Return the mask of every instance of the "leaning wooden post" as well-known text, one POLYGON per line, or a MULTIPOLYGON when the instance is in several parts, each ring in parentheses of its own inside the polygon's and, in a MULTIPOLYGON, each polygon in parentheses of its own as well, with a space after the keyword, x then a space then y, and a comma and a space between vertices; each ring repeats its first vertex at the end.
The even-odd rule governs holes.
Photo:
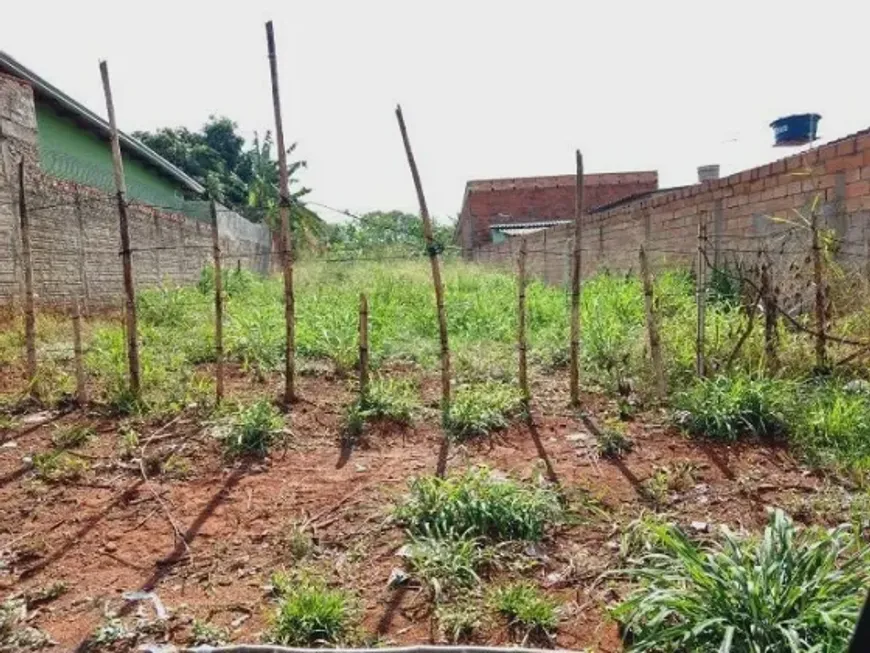
POLYGON ((570 399, 572 405, 578 406, 580 402, 579 387, 579 350, 580 328, 580 309, 582 262, 582 222, 583 200, 583 161, 581 151, 576 149, 575 205, 573 254, 572 263, 571 286, 570 348, 570 399))
POLYGON ((815 342, 816 366, 819 371, 827 368, 826 336, 827 327, 826 306, 826 296, 824 284, 822 254, 819 233, 818 217, 819 213, 814 207, 811 217, 811 241, 813 272, 813 279, 815 287, 815 325, 816 329, 815 342))
POLYGON ((131 394, 138 399, 140 392, 140 372, 137 333, 137 321, 130 241, 126 197, 126 188, 120 144, 108 71, 107 61, 100 61, 100 67, 111 133, 111 145, 113 160, 113 168, 118 207, 123 273, 123 282, 125 294, 125 321, 130 388, 131 394))
POLYGON ((530 394, 527 370, 527 345, 526 322, 526 294, 527 280, 526 269, 527 243, 526 238, 521 238, 518 259, 518 340, 519 384, 525 406, 527 410, 530 402, 530 394))
POLYGON ((360 293, 359 316, 359 388, 361 405, 366 403, 368 395, 369 377, 369 356, 368 333, 368 309, 367 298, 365 294, 360 293))
POLYGON ((272 95, 275 123, 276 146, 278 155, 279 176, 281 249, 284 283, 285 311, 285 373, 284 404, 289 405, 295 398, 295 305, 293 284, 292 233, 289 221, 290 199, 288 170, 281 112, 276 50, 272 22, 268 21, 266 25, 267 40, 271 79, 272 95))
POLYGON ((706 226, 705 217, 703 213, 699 217, 698 229, 696 290, 697 312, 696 343, 696 375, 702 378, 705 374, 705 329, 706 289, 706 259, 705 254, 706 226))
POLYGON ((447 323, 444 299, 444 293, 438 256, 439 251, 434 240, 433 230, 419 174, 412 151, 401 108, 397 105, 396 114, 400 131, 412 176, 420 209, 424 235, 430 260, 436 300, 436 305, 439 328, 441 355, 442 415, 446 418, 450 403, 450 359, 448 341, 447 323))
POLYGON ((76 400, 79 405, 83 405, 87 402, 85 375, 84 371, 81 329, 81 299, 77 296, 73 304, 73 314, 72 318, 74 359, 76 382, 76 400))
POLYGON ((37 363, 36 354, 36 322, 33 283, 32 257, 29 219, 25 194, 25 167, 23 157, 18 166, 19 178, 19 214, 22 245, 22 254, 24 273, 24 287, 25 291, 24 304, 25 326, 26 371, 29 393, 34 395, 37 363))
POLYGON ((639 250, 640 268, 642 278, 646 320, 650 353, 656 385, 659 400, 667 399, 667 386, 662 359, 660 338, 657 318, 654 307, 654 287, 645 250, 642 245, 639 250))
POLYGON ((761 274, 760 287, 765 320, 764 327, 764 338, 765 366, 768 373, 772 374, 776 372, 778 368, 777 343, 777 305, 770 274, 769 261, 766 257, 761 266, 761 274))
POLYGON ((215 314, 215 345, 216 367, 216 405, 220 404, 224 396, 224 365, 223 328, 222 274, 220 245, 216 201, 210 200, 210 208, 211 228, 214 272, 215 314))

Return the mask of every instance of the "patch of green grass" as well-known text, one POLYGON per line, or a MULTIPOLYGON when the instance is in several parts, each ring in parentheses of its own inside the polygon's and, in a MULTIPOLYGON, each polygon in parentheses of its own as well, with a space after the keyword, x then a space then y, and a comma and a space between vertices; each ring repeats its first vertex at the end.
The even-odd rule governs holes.
POLYGON ((676 527, 663 524, 655 526, 655 550, 632 560, 633 566, 624 572, 639 585, 613 612, 630 635, 632 651, 686 650, 697 651, 785 651, 806 650, 837 651, 846 649, 870 580, 870 552, 847 526, 830 531, 818 529, 799 530, 781 510, 773 511, 762 538, 740 537, 725 531, 721 543, 704 546, 692 542, 676 527))
POLYGON ((252 456, 263 457, 268 454, 271 447, 283 438, 284 420, 282 415, 269 401, 262 399, 241 408, 231 417, 227 428, 219 432, 219 436, 222 442, 225 454, 231 458, 246 456, 252 456))
POLYGON ((52 436, 52 442, 55 448, 63 450, 79 448, 85 444, 97 434, 92 426, 76 424, 57 428, 52 436))
POLYGON ((298 574, 292 581, 280 583, 277 588, 279 596, 278 607, 273 617, 269 639, 276 644, 299 647, 329 646, 344 643, 351 633, 355 619, 355 609, 351 596, 343 590, 329 588, 322 580, 298 574))
POLYGON ((492 606, 509 620, 509 625, 514 632, 521 633, 524 641, 530 638, 551 638, 558 624, 557 603, 545 596, 536 586, 524 581, 513 583, 497 588, 492 592, 491 601, 492 606))
POLYGON ((409 495, 396 511, 396 517, 414 536, 428 536, 433 534, 460 533, 472 538, 485 538, 492 541, 523 540, 540 541, 547 526, 562 519, 563 510, 556 492, 551 486, 540 483, 521 482, 500 476, 484 467, 471 469, 460 475, 443 478, 432 476, 421 477, 412 481, 409 495))
POLYGON ((56 483, 66 482, 78 479, 87 471, 88 466, 85 460, 63 451, 51 451, 34 454, 32 461, 36 475, 39 479, 47 482, 56 483))
POLYGON ((464 597, 455 601, 438 603, 435 608, 435 615, 441 635, 450 643, 459 643, 468 641, 484 623, 484 614, 480 605, 468 597, 464 597))
POLYGON ((480 542, 467 536, 450 532, 413 536, 406 547, 408 563, 412 572, 427 585, 436 601, 440 600, 443 595, 459 590, 471 588, 480 582, 478 572, 482 566, 491 561, 492 557, 488 549, 480 546, 480 542))
POLYGON ((226 629, 214 624, 194 619, 191 628, 190 644, 194 646, 217 646, 225 644, 229 641, 229 634, 226 629))
POLYGON ((446 427, 454 436, 461 439, 479 435, 487 435, 493 431, 507 427, 511 417, 519 413, 523 407, 522 394, 516 386, 497 382, 486 382, 486 383, 462 385, 456 388, 446 418, 446 427))
POLYGON ((633 450, 635 444, 632 440, 619 430, 609 427, 603 429, 596 437, 596 448, 599 456, 607 458, 621 458, 624 454, 633 450))
POLYGON ((371 380, 365 397, 357 400, 349 408, 345 426, 346 433, 350 436, 355 436, 361 433, 366 423, 372 420, 388 420, 401 424, 409 424, 415 411, 420 407, 419 390, 413 381, 407 380, 379 378, 371 380))
POLYGON ((730 377, 722 376, 698 381, 691 389, 677 396, 676 401, 678 422, 692 435, 732 441, 744 436, 767 437, 781 436, 787 431, 786 414, 793 396, 793 384, 785 381, 755 378, 743 374, 730 377))

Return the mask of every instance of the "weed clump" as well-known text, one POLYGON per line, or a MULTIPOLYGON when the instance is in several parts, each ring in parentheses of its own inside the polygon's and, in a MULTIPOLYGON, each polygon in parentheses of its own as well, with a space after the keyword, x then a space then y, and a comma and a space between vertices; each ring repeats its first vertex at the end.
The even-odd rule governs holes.
POLYGON ((444 478, 429 476, 413 480, 408 498, 396 511, 397 519, 404 524, 412 535, 425 536, 436 534, 458 533, 470 538, 484 538, 492 541, 521 540, 537 541, 543 538, 545 526, 561 519, 564 513, 557 494, 548 484, 524 483, 499 476, 485 467, 467 470, 463 475, 444 478))
POLYGON ((870 555, 847 526, 825 532, 820 529, 798 530, 782 510, 773 511, 762 538, 740 537, 725 531, 722 543, 703 547, 689 540, 676 526, 654 522, 647 525, 650 544, 625 573, 640 585, 613 612, 632 639, 632 650, 743 651, 846 650, 870 577, 870 555))
POLYGON ((485 435, 508 426, 510 418, 520 412, 523 406, 522 394, 516 386, 495 382, 484 383, 463 385, 457 388, 446 416, 446 427, 454 436, 461 439, 479 435, 485 435))
POLYGON ((688 391, 679 395, 676 400, 678 422, 691 434, 720 440, 733 441, 743 436, 774 437, 783 435, 786 430, 786 414, 793 391, 793 384, 785 381, 766 379, 757 379, 743 375, 733 377, 721 376, 700 381, 688 391))
POLYGON ((277 644, 300 647, 327 646, 341 644, 350 635, 355 615, 353 603, 350 595, 341 590, 329 588, 321 579, 300 575, 292 579, 273 576, 273 585, 279 596, 279 603, 273 619, 270 639, 277 644))
POLYGON ((557 604, 543 595, 537 587, 527 582, 517 582, 495 589, 490 601, 496 610, 508 618, 511 629, 516 633, 522 635, 523 642, 532 637, 550 639, 558 623, 557 604))
POLYGON ((449 532, 412 537, 406 548, 407 559, 411 569, 430 589, 436 601, 444 594, 454 591, 468 589, 479 583, 478 570, 491 560, 490 550, 481 546, 479 541, 466 535, 449 532))
POLYGON ((260 400, 248 406, 240 408, 236 414, 232 416, 228 428, 219 432, 219 436, 222 441, 225 453, 230 458, 246 456, 264 457, 272 446, 280 440, 283 435, 284 421, 279 411, 267 400, 260 400))
POLYGON ((52 436, 52 442, 55 448, 60 450, 80 448, 96 435, 93 428, 89 426, 77 425, 66 427, 58 428, 52 436))
POLYGON ((64 451, 52 451, 34 454, 32 461, 36 475, 40 480, 51 483, 69 482, 80 478, 88 468, 87 463, 82 459, 64 451))
POLYGON ((620 431, 610 427, 605 429, 596 435, 596 448, 599 456, 606 458, 620 458, 626 453, 631 452, 634 447, 634 442, 620 431))
POLYGON ((372 420, 387 420, 400 424, 410 424, 414 411, 419 407, 418 390, 415 384, 409 380, 383 379, 375 379, 370 382, 366 395, 352 404, 348 411, 345 427, 346 436, 355 437, 361 433, 366 423, 372 420))

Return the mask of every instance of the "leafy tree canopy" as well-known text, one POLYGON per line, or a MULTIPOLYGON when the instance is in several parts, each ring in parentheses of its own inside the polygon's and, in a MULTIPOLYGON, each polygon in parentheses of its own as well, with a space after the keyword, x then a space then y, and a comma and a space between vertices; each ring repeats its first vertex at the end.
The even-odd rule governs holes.
MULTIPOLYGON (((342 224, 329 225, 328 243, 330 251, 352 254, 391 254, 424 255, 426 251, 425 239, 423 235, 422 221, 419 216, 394 210, 385 212, 377 211, 368 213, 342 224)), ((444 225, 436 223, 434 227, 435 241, 444 246, 448 245, 452 240, 454 228, 453 224, 444 225)))

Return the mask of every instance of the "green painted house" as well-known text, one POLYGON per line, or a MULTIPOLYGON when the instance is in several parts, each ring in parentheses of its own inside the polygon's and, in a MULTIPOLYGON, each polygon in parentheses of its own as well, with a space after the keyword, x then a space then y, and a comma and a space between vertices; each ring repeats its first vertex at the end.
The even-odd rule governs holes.
MULTIPOLYGON (((37 125, 40 163, 42 170, 52 176, 113 192, 114 186, 109 123, 43 79, 8 55, 0 51, 0 72, 30 83, 33 90, 37 125)), ((121 132, 120 137, 128 195, 131 200, 180 212, 199 218, 204 218, 202 198, 205 192, 204 187, 177 167, 137 140, 121 132)))

